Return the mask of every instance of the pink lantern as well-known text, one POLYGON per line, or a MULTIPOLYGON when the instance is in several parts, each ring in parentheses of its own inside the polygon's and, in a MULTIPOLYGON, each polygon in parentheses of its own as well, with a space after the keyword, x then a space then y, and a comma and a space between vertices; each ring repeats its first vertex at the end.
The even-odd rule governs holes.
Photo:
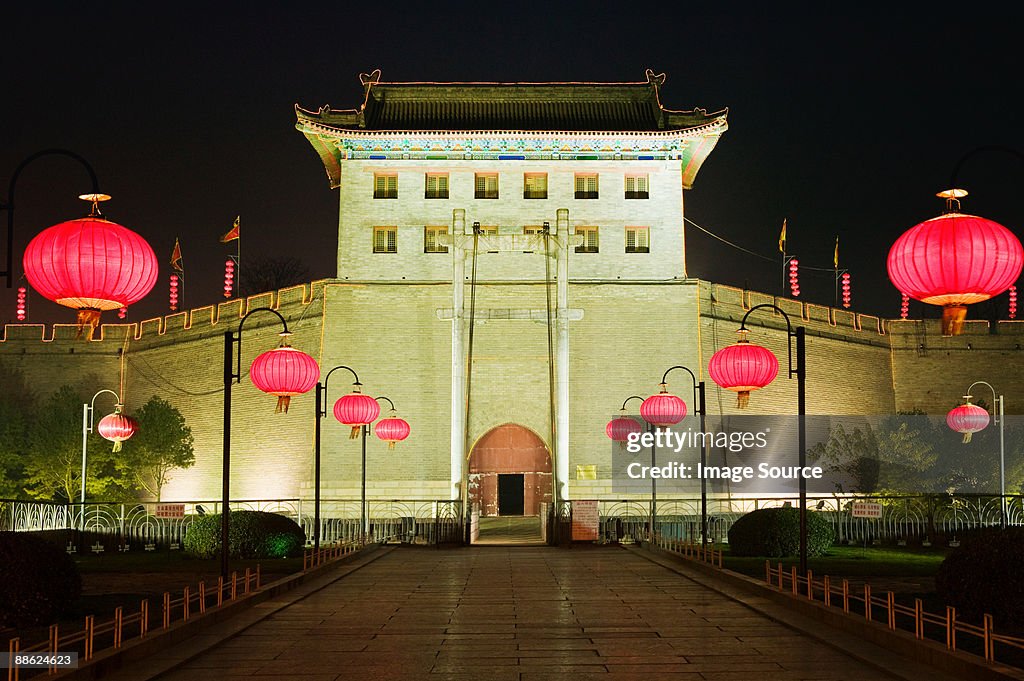
POLYGON ((316 359, 283 343, 280 347, 263 353, 254 359, 250 368, 250 377, 254 385, 263 392, 279 397, 275 413, 283 411, 287 413, 292 396, 306 393, 314 387, 319 380, 320 370, 316 359))
POLYGON ((967 403, 951 410, 946 417, 947 424, 952 430, 963 434, 963 443, 969 443, 973 433, 982 431, 989 425, 990 419, 988 411, 980 406, 974 405, 969 402, 970 396, 965 396, 967 403))
POLYGON ((78 310, 79 335, 87 329, 85 336, 90 339, 103 310, 117 310, 139 301, 153 288, 158 275, 158 263, 152 248, 141 236, 122 226, 95 215, 58 224, 45 229, 32 239, 24 252, 23 263, 27 280, 42 296, 59 304, 78 310))
POLYGON ((737 393, 738 397, 737 408, 746 408, 749 402, 750 392, 767 386, 776 378, 779 368, 778 360, 772 352, 761 346, 750 343, 746 336, 746 329, 740 331, 740 337, 736 344, 719 349, 712 357, 709 363, 709 376, 721 387, 737 393))
POLYGON ((16 318, 18 322, 26 320, 26 305, 27 291, 25 287, 19 287, 17 290, 17 297, 16 318))
POLYGON ((410 424, 403 419, 395 417, 393 410, 391 416, 380 421, 375 425, 374 432, 378 438, 387 442, 389 450, 395 448, 395 443, 406 439, 409 435, 411 431, 410 424))
POLYGON ((116 405, 114 413, 103 417, 98 423, 96 427, 97 432, 104 438, 114 443, 112 451, 117 452, 122 449, 122 442, 130 439, 138 429, 138 424, 136 420, 121 413, 121 405, 116 405))
POLYGON ((644 400, 640 407, 640 414, 645 421, 655 426, 665 427, 677 424, 684 419, 688 411, 685 402, 677 396, 667 392, 667 384, 661 383, 661 392, 644 400))
POLYGON ((371 423, 380 415, 380 407, 377 401, 373 398, 360 392, 359 386, 354 386, 353 392, 343 396, 336 401, 333 410, 336 419, 342 424, 351 426, 350 440, 358 437, 362 427, 371 423))
MULTIPOLYGON (((925 303, 944 306, 942 331, 944 335, 956 335, 961 332, 967 305, 983 301, 1001 293, 1017 280, 1024 266, 1024 248, 1012 232, 998 223, 977 216, 950 212, 918 224, 899 237, 890 250, 887 261, 889 277, 899 291, 925 303)), ((948 198, 951 208, 959 197, 966 194, 960 190, 950 190, 939 195, 948 198)))
POLYGON ((642 426, 635 420, 625 416, 624 409, 621 415, 611 420, 606 426, 606 433, 609 438, 617 442, 626 442, 631 434, 642 432, 642 426))

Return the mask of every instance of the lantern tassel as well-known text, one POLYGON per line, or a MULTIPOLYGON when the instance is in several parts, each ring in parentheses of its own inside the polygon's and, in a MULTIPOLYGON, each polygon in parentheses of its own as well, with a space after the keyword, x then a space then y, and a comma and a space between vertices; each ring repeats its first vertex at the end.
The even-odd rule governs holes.
POLYGON ((351 429, 350 435, 350 439, 358 439, 360 432, 362 426, 358 425, 354 425, 351 429))
POLYGON ((750 396, 750 391, 737 391, 737 408, 744 409, 748 407, 750 396))
POLYGON ((86 308, 78 310, 77 319, 77 327, 76 340, 81 340, 92 341, 95 329, 99 324, 100 320, 101 311, 97 309, 86 308))
POLYGON ((115 441, 112 450, 112 452, 117 453, 115 452, 120 452, 122 448, 122 442, 120 441, 115 441))
POLYGON ((962 442, 965 444, 970 443, 972 438, 972 432, 965 432, 963 436, 963 438, 962 442))
POLYGON ((967 307, 962 305, 951 305, 943 308, 943 312, 941 326, 942 336, 956 336, 961 334, 966 316, 967 312, 967 307))
POLYGON ((388 445, 388 449, 390 450, 394 450, 396 442, 394 441, 389 441, 388 445))
POLYGON ((290 396, 279 396, 276 408, 274 413, 282 413, 280 412, 288 413, 290 402, 290 396))

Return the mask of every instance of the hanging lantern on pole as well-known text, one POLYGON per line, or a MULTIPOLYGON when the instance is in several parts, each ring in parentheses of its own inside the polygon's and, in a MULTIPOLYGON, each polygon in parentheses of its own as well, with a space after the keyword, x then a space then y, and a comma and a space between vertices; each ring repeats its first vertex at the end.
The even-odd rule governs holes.
POLYGON ((27 291, 25 287, 18 287, 17 299, 16 318, 19 322, 25 321, 27 314, 27 291))
POLYGON ((342 424, 351 426, 350 440, 358 437, 363 426, 372 423, 380 415, 380 407, 377 401, 373 398, 360 392, 360 387, 357 383, 353 388, 353 392, 343 396, 336 401, 333 410, 336 419, 342 424))
POLYGON ((88 217, 64 222, 47 228, 34 237, 26 248, 23 259, 25 274, 32 287, 44 297, 57 303, 77 310, 78 336, 91 339, 102 310, 117 310, 141 300, 154 286, 158 273, 158 263, 152 248, 140 235, 103 217, 98 210, 98 202, 110 198, 106 195, 94 194, 80 197, 93 202, 93 211, 88 217))
POLYGON ((662 383, 660 392, 645 399, 640 407, 641 417, 647 422, 658 427, 666 427, 677 424, 684 419, 688 411, 685 402, 677 396, 667 392, 667 384, 662 383))
POLYGON ((970 443, 972 434, 986 428, 991 420, 987 410, 979 406, 970 403, 971 396, 964 396, 966 403, 951 410, 946 417, 947 425, 956 432, 963 434, 963 443, 970 443))
POLYGON ((711 358, 708 369, 711 377, 720 387, 737 393, 737 407, 741 409, 746 408, 749 402, 750 392, 765 387, 776 378, 779 368, 778 360, 773 353, 766 348, 749 342, 747 335, 750 331, 741 329, 736 343, 718 350, 711 358))
POLYGON ((898 238, 890 249, 887 261, 889 277, 898 290, 921 302, 943 306, 942 335, 957 335, 961 332, 968 305, 990 299, 1008 289, 1019 277, 1024 266, 1024 249, 1015 235, 1005 227, 991 220, 959 212, 959 199, 967 195, 966 190, 952 189, 937 194, 947 200, 947 212, 913 227, 898 238))
POLYGON ((799 297, 800 291, 798 277, 799 260, 795 257, 794 257, 789 260, 789 281, 791 290, 791 294, 794 298, 799 297))
POLYGON ((223 292, 224 298, 231 298, 233 288, 233 284, 235 269, 235 262, 229 258, 225 262, 225 268, 223 292))
POLYGON ((388 450, 394 450, 396 442, 405 440, 409 435, 411 431, 410 424, 403 419, 397 417, 392 409, 390 416, 378 422, 375 426, 374 431, 377 437, 382 440, 388 442, 388 450))
POLYGON ((909 313, 909 303, 910 297, 906 294, 901 294, 901 305, 900 318, 904 320, 908 319, 909 313))
POLYGON ((1016 318, 1017 308, 1017 288, 1015 285, 1009 287, 1009 298, 1008 315, 1011 320, 1016 318))
POLYGON ((133 418, 122 413, 123 405, 117 404, 114 413, 103 417, 96 426, 96 431, 105 439, 114 443, 112 452, 119 452, 122 448, 122 443, 130 438, 138 429, 138 422, 133 418))
POLYGON ((169 278, 169 307, 170 311, 174 312, 178 310, 179 290, 179 279, 178 275, 172 273, 169 278))
POLYGON ((612 440, 616 442, 623 443, 628 441, 631 434, 638 434, 642 432, 643 428, 637 421, 632 418, 627 417, 624 408, 618 417, 611 420, 606 426, 606 435, 612 440))
POLYGON ((250 377, 254 385, 263 392, 278 396, 278 401, 275 413, 288 412, 291 397, 306 393, 316 385, 320 376, 320 369, 315 359, 283 342, 279 347, 261 354, 254 359, 250 368, 250 377))
POLYGON ((851 307, 851 275, 848 273, 844 273, 841 278, 842 302, 843 307, 847 309, 851 307))

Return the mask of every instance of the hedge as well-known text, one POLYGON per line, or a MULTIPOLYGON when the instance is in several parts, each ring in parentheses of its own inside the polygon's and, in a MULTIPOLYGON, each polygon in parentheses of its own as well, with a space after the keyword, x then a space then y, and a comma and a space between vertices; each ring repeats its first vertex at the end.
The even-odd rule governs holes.
POLYGON ((1024 563, 1024 528, 1013 527, 1005 529, 994 528, 967 533, 961 539, 961 545, 950 553, 940 566, 935 579, 937 593, 949 605, 956 607, 960 615, 978 623, 983 614, 991 614, 997 626, 1024 624, 1024 580, 1020 574, 1024 563))
MULTIPOLYGON (((799 509, 791 507, 778 507, 755 510, 739 518, 731 527, 728 534, 731 554, 737 556, 759 556, 779 558, 798 554, 800 542, 799 521, 799 509)), ((823 514, 812 511, 807 511, 807 556, 821 555, 830 548, 835 539, 835 532, 831 524, 823 514)))
POLYGON ((17 627, 51 623, 77 600, 81 593, 82 581, 76 565, 71 557, 59 547, 33 534, 21 532, 0 532, 0 626, 12 626, 17 627))
MULTIPOLYGON (((289 518, 275 513, 256 511, 231 511, 229 527, 229 554, 235 558, 280 558, 299 555, 305 542, 305 534, 298 524, 289 518)), ((210 558, 219 555, 221 550, 221 514, 200 516, 187 526, 184 547, 189 554, 202 558, 210 558)))

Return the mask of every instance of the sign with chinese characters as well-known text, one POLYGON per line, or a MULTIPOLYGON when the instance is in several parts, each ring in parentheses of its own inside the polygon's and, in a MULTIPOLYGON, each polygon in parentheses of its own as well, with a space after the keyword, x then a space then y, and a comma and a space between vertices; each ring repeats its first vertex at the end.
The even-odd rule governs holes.
POLYGON ((185 514, 185 504, 180 504, 169 503, 165 504, 156 504, 154 515, 159 518, 183 518, 185 514))
POLYGON ((599 513, 597 500, 572 500, 571 504, 572 518, 572 541, 596 541, 599 537, 599 513))
POLYGON ((858 518, 882 518, 882 504, 871 502, 856 502, 852 504, 852 517, 858 518))

